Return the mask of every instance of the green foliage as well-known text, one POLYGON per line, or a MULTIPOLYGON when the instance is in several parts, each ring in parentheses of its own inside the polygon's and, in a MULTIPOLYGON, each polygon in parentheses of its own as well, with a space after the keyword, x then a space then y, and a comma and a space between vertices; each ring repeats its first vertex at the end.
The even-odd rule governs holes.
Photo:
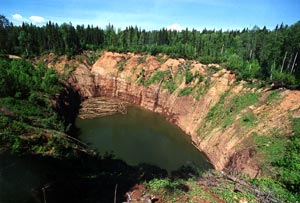
POLYGON ((193 199, 193 198, 197 197, 201 197, 202 200, 207 200, 209 202, 213 203, 217 202, 212 198, 212 193, 211 195, 210 191, 204 190, 201 185, 196 181, 198 180, 192 179, 188 179, 186 182, 189 188, 189 192, 188 190, 187 195, 192 201, 188 201, 190 202, 194 202, 193 199))
POLYGON ((239 78, 250 81, 256 78, 261 78, 261 73, 262 71, 259 63, 258 60, 255 59, 250 62, 248 61, 246 62, 246 66, 241 70, 238 72, 237 73, 239 78))
POLYGON ((157 57, 156 55, 156 60, 162 64, 164 64, 168 59, 168 57, 163 56, 159 55, 157 57))
POLYGON ((99 57, 100 55, 101 54, 97 51, 92 51, 88 53, 87 56, 87 62, 89 65, 93 65, 99 57))
POLYGON ((235 189, 235 184, 232 182, 220 182, 218 186, 214 186, 212 189, 212 190, 228 203, 235 203, 243 201, 245 201, 253 203, 257 202, 255 196, 249 192, 245 191, 246 192, 236 192, 235 189))
POLYGON ((125 57, 121 57, 123 58, 119 61, 118 61, 117 65, 118 69, 118 71, 121 71, 119 72, 123 71, 127 60, 126 59, 125 57))
POLYGON ((197 88, 196 89, 195 98, 198 102, 199 101, 200 97, 205 94, 205 93, 207 89, 205 87, 201 86, 197 88))
POLYGON ((228 68, 228 69, 233 70, 238 70, 242 69, 244 65, 244 61, 243 58, 236 54, 233 54, 229 56, 226 63, 225 63, 228 68))
POLYGON ((187 96, 193 93, 194 88, 192 87, 186 87, 182 89, 181 89, 178 94, 179 97, 183 96, 187 96))
POLYGON ((206 119, 211 121, 212 120, 216 118, 224 109, 225 99, 229 94, 229 91, 226 91, 225 93, 221 95, 219 102, 211 108, 206 117, 206 119))
POLYGON ((257 119, 256 118, 252 113, 246 113, 248 114, 244 114, 241 119, 241 124, 248 127, 252 127, 254 126, 257 119))
POLYGON ((181 198, 181 197, 186 192, 186 187, 184 184, 185 181, 181 179, 178 179, 172 180, 168 178, 163 179, 159 179, 155 178, 155 179, 149 181, 146 185, 150 190, 153 193, 157 194, 162 195, 162 199, 169 202, 178 202, 181 198))
POLYGON ((221 69, 215 66, 210 66, 208 67, 207 65, 206 71, 210 74, 208 75, 212 75, 216 73, 221 69))
POLYGON ((145 85, 148 86, 151 84, 159 82, 163 80, 164 80, 165 74, 165 72, 163 71, 159 71, 155 72, 151 78, 147 81, 146 81, 145 85))
POLYGON ((145 85, 145 71, 143 68, 140 73, 139 72, 137 76, 138 78, 136 82, 138 85, 145 85))
POLYGON ((163 193, 165 189, 166 190, 174 189, 175 185, 170 179, 156 179, 156 178, 152 180, 147 183, 148 187, 149 185, 150 190, 151 190, 155 193, 163 193))
POLYGON ((270 93, 272 94, 269 94, 267 98, 266 103, 270 105, 271 104, 272 104, 277 101, 281 99, 280 91, 279 90, 275 90, 270 93))
POLYGON ((137 63, 140 64, 145 63, 146 59, 147 59, 147 55, 146 55, 139 57, 137 63))
MULTIPOLYGON (((222 95, 221 96, 219 102, 211 108, 206 117, 206 121, 207 121, 214 124, 214 127, 219 124, 220 125, 224 128, 228 127, 230 125, 234 122, 234 117, 242 110, 249 106, 254 104, 258 101, 259 95, 258 93, 247 93, 240 96, 234 96, 233 98, 225 100, 229 95, 229 90, 222 95)), ((241 124, 243 125, 250 126, 254 125, 256 120, 255 116, 252 114, 244 114, 241 120, 241 124)))
POLYGON ((62 131, 64 130, 64 124, 62 119, 58 117, 57 113, 53 109, 51 100, 60 92, 62 88, 58 80, 58 75, 53 70, 46 67, 45 64, 39 64, 35 68, 31 63, 21 60, 15 60, 11 61, 7 60, 0 60, 0 64, 4 64, 4 66, 0 66, 0 68, 6 67, 5 68, 0 76, 2 82, 3 88, 0 88, 1 95, 0 98, 0 130, 0 147, 10 148, 12 152, 20 153, 24 150, 30 148, 30 143, 26 137, 29 136, 33 137, 43 129, 62 131))
POLYGON ((77 65, 73 64, 71 66, 67 64, 65 64, 64 67, 64 72, 62 76, 63 79, 67 79, 74 70, 75 70, 76 66, 77 65))
POLYGON ((300 167, 300 118, 294 118, 292 119, 293 125, 293 134, 286 146, 285 152, 283 157, 276 163, 280 170, 280 175, 279 180, 291 191, 295 193, 300 193, 300 173, 299 175, 300 167))
POLYGON ((251 183, 255 185, 260 188, 260 190, 264 191, 266 193, 270 193, 274 195, 282 201, 285 202, 297 202, 297 199, 298 201, 300 197, 299 193, 298 195, 293 194, 289 191, 279 182, 273 179, 266 177, 261 177, 263 178, 256 179, 256 178, 251 180, 251 183))
POLYGON ((199 61, 204 64, 209 64, 215 62, 215 58, 211 56, 207 55, 201 56, 201 54, 198 58, 199 61))
POLYGON ((201 73, 197 72, 195 75, 195 78, 198 78, 198 83, 200 83, 204 81, 204 77, 201 73))
POLYGON ((296 86, 297 85, 297 81, 295 76, 292 74, 288 72, 282 72, 278 70, 274 69, 273 69, 271 73, 271 81, 275 83, 279 83, 288 85, 292 86, 296 86))
MULTIPOLYGON (((236 74, 238 79, 251 81, 254 79, 260 79, 273 82, 282 82, 282 85, 293 86, 297 86, 300 80, 299 69, 300 59, 297 54, 299 48, 300 22, 294 24, 289 26, 282 25, 277 27, 273 30, 267 30, 265 27, 261 29, 256 26, 252 29, 236 30, 227 31, 205 30, 201 32, 196 30, 184 30, 176 32, 164 29, 148 31, 130 26, 118 31, 110 24, 103 29, 98 27, 89 26, 85 27, 79 25, 75 27, 70 23, 63 23, 59 25, 55 23, 49 22, 42 27, 24 23, 20 26, 12 26, 4 16, 0 15, 0 37, 1 53, 9 53, 29 57, 52 52, 58 55, 66 54, 69 59, 76 54, 81 53, 85 50, 107 50, 121 52, 132 52, 146 54, 138 59, 138 63, 141 64, 145 62, 147 54, 158 55, 157 59, 163 63, 165 59, 159 57, 165 54, 174 58, 178 58, 197 59, 206 64, 213 63, 222 63, 236 74)), ((88 59, 88 64, 93 64, 96 58, 88 59)), ((190 69, 187 63, 185 69, 190 69)))
POLYGON ((254 142, 257 147, 257 151, 260 156, 264 157, 260 159, 261 163, 260 163, 263 173, 273 176, 277 174, 269 174, 271 170, 272 171, 276 171, 273 169, 275 161, 276 162, 283 157, 284 151, 284 149, 286 145, 286 138, 279 133, 275 131, 270 135, 269 136, 261 135, 256 134, 258 133, 253 133, 253 138, 254 142))
POLYGON ((59 83, 58 80, 58 76, 53 69, 47 68, 45 64, 41 63, 35 68, 31 63, 21 60, 15 60, 11 61, 1 60, 0 65, 1 63, 0 70, 1 68, 0 83, 1 83, 0 92, 1 97, 9 96, 23 98, 28 98, 31 91, 45 91, 53 95, 60 91, 59 83))
MULTIPOLYGON (((300 79, 299 71, 300 57, 297 57, 297 50, 299 49, 300 21, 290 26, 281 25, 272 30, 267 30, 265 27, 261 29, 256 26, 252 29, 236 30, 227 31, 205 30, 201 32, 196 30, 184 30, 177 32, 165 29, 149 31, 130 26, 118 31, 110 24, 103 29, 98 27, 89 26, 85 27, 79 25, 75 27, 70 23, 63 23, 60 25, 50 22, 41 27, 30 24, 23 23, 22 26, 12 26, 4 16, 0 15, 0 37, 1 53, 9 53, 29 57, 52 52, 58 55, 66 54, 69 59, 76 54, 81 53, 85 50, 107 50, 121 52, 132 52, 146 54, 138 59, 138 63, 141 64, 145 62, 147 54, 158 55, 157 60, 164 64, 165 59, 159 57, 165 54, 174 58, 178 58, 197 59, 206 64, 213 63, 224 63, 227 68, 231 70, 236 74, 238 79, 250 81, 254 79, 260 79, 273 82, 282 82, 282 85, 293 86, 297 86, 300 79)), ((95 58, 90 58, 87 63, 92 64, 95 62, 95 58)), ((183 64, 187 70, 191 64, 183 64)))
POLYGON ((284 200, 288 200, 291 202, 295 202, 295 199, 299 199, 300 195, 300 174, 299 176, 300 164, 300 118, 292 118, 293 132, 292 137, 287 137, 276 131, 272 133, 272 136, 259 136, 254 133, 254 141, 258 147, 257 146, 258 153, 264 157, 260 164, 265 173, 271 171, 269 175, 273 178, 273 180, 269 179, 256 180, 259 185, 263 188, 274 191, 274 193, 284 200))
POLYGON ((260 95, 259 93, 246 93, 246 94, 239 96, 235 96, 232 100, 232 104, 230 108, 230 111, 233 112, 233 111, 238 112, 245 108, 258 102, 258 99, 260 95))
POLYGON ((193 81, 194 77, 194 75, 188 70, 187 72, 186 70, 185 77, 185 84, 188 84, 193 81))
POLYGON ((167 81, 163 84, 163 88, 166 89, 168 89, 170 93, 173 93, 178 87, 178 85, 173 81, 167 81))
POLYGON ((21 143, 21 139, 19 137, 15 136, 14 135, 10 141, 11 141, 11 149, 13 153, 18 153, 20 152, 22 147, 20 146, 22 146, 21 143))

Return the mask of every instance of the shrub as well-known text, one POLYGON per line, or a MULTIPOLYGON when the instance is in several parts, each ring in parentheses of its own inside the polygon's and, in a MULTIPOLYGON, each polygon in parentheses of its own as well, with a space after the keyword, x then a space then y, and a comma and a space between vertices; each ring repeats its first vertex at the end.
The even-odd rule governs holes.
POLYGON ((190 71, 186 71, 185 78, 185 84, 188 84, 193 81, 194 77, 192 73, 190 71))
POLYGON ((254 126, 255 123, 257 119, 256 118, 252 113, 248 113, 244 115, 243 115, 241 119, 241 124, 247 126, 247 127, 251 127, 254 126))
POLYGON ((168 89, 170 93, 173 93, 178 87, 176 83, 172 81, 168 81, 164 83, 163 87, 164 89, 168 89))
POLYGON ((178 95, 179 97, 184 96, 188 96, 189 95, 193 92, 194 88, 192 87, 186 87, 182 89, 181 89, 178 95))
POLYGON ((158 71, 147 81, 146 81, 145 85, 148 86, 153 83, 158 82, 164 79, 165 73, 164 71, 158 71))

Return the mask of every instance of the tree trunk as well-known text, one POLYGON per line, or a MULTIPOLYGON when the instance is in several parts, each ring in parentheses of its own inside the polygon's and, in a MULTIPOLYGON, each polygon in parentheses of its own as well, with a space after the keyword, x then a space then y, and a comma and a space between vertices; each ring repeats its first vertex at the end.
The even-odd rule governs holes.
POLYGON ((293 73, 296 60, 297 60, 298 52, 297 52, 295 56, 294 61, 292 66, 291 73, 293 73))
POLYGON ((287 53, 287 52, 286 50, 284 58, 282 64, 280 73, 281 72, 282 73, 284 65, 286 59, 287 53))

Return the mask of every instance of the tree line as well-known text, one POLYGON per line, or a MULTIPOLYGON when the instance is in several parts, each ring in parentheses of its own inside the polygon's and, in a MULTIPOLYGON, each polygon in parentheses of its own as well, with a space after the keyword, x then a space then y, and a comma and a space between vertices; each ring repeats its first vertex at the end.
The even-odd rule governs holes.
POLYGON ((84 50, 91 50, 102 49, 120 52, 125 52, 148 53, 154 55, 160 53, 167 54, 171 57, 180 57, 198 60, 203 63, 221 63, 227 68, 235 72, 238 78, 250 81, 257 79, 291 87, 295 87, 299 86, 300 76, 300 59, 299 55, 300 45, 300 21, 290 26, 282 24, 277 26, 272 30, 267 29, 266 27, 260 28, 256 26, 251 29, 246 28, 242 30, 209 30, 205 29, 201 31, 187 29, 180 31, 163 29, 157 30, 147 31, 136 26, 129 26, 122 30, 116 28, 110 24, 104 28, 80 25, 74 26, 70 23, 64 23, 59 25, 50 21, 41 27, 25 23, 19 26, 15 26, 11 23, 2 15, 0 15, 0 53, 5 54, 15 54, 28 58, 52 52, 58 55, 65 54, 69 57, 80 53, 84 50))

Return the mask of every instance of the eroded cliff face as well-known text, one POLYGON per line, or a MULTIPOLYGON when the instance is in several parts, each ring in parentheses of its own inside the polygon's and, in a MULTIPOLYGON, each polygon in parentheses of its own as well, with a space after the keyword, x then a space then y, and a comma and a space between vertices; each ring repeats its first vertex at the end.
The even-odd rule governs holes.
POLYGON ((266 134, 275 129, 289 131, 289 116, 299 116, 300 95, 298 91, 283 90, 279 92, 281 100, 271 102, 267 102, 271 91, 251 88, 241 82, 237 83, 233 74, 215 64, 205 65, 195 61, 187 61, 183 59, 171 59, 164 56, 144 56, 130 53, 124 54, 104 52, 94 65, 90 66, 84 63, 77 63, 75 69, 71 74, 68 81, 74 90, 78 91, 82 98, 101 97, 117 98, 123 101, 138 105, 144 108, 161 114, 168 120, 181 128, 186 134, 190 135, 195 146, 205 153, 217 170, 226 170, 244 172, 254 177, 259 172, 259 168, 255 151, 250 140, 253 133, 260 134, 266 134), (230 103, 241 95, 248 95, 257 95, 258 100, 254 103, 234 111, 234 104, 230 103), (256 118, 252 126, 242 125, 244 117, 249 114, 256 118), (195 78, 191 81, 187 82, 186 74, 188 70, 195 78), (163 77, 158 77, 158 71, 165 73, 163 77), (233 110, 223 110, 230 105, 233 110), (187 94, 183 93, 185 89, 192 93, 187 94), (218 108, 220 112, 217 114, 213 114, 218 108))

